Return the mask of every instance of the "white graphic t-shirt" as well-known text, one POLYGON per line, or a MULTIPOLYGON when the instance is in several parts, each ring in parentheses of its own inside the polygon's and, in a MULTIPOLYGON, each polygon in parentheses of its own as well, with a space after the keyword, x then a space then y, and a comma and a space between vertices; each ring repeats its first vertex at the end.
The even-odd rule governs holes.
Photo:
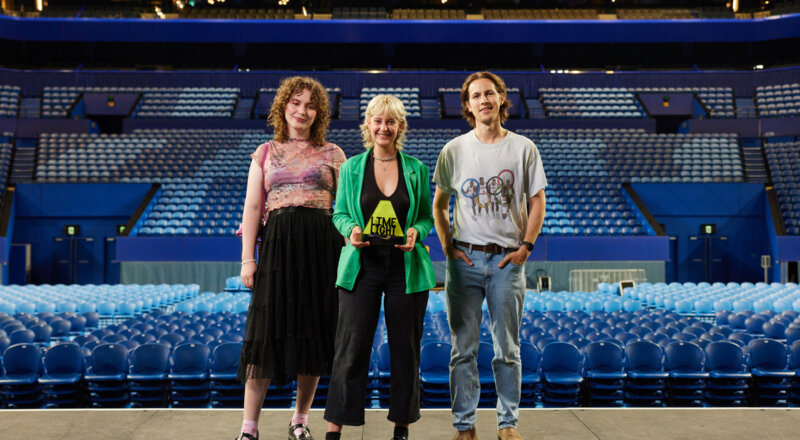
POLYGON ((547 182, 540 155, 535 145, 530 139, 508 131, 506 136, 497 144, 485 144, 479 141, 473 130, 448 142, 440 153, 432 180, 444 191, 455 194, 452 234, 453 239, 477 245, 496 244, 510 248, 518 248, 524 237, 528 216, 527 209, 528 199, 546 186, 547 182))

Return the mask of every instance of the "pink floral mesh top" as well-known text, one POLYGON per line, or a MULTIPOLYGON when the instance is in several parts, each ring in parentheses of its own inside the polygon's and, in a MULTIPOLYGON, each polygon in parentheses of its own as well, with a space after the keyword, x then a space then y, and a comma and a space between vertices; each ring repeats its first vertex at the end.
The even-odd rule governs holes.
POLYGON ((264 190, 267 194, 267 212, 290 206, 302 206, 320 209, 331 209, 334 200, 340 165, 346 160, 344 152, 336 144, 328 143, 323 146, 313 146, 307 141, 291 141, 284 143, 273 141, 259 146, 251 156, 260 168, 264 162, 263 173, 264 190), (266 161, 263 157, 265 146, 268 146, 266 161))

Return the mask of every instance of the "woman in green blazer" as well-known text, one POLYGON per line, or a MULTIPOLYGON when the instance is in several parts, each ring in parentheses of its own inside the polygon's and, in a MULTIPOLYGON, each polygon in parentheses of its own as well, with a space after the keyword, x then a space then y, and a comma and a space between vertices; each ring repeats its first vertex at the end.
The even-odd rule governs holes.
POLYGON ((340 233, 349 239, 340 256, 336 284, 339 288, 339 314, 335 346, 335 354, 325 414, 328 425, 327 439, 338 439, 342 425, 363 425, 366 388, 373 341, 383 299, 391 363, 389 420, 395 423, 394 440, 408 440, 408 425, 419 419, 419 363, 420 343, 429 289, 436 285, 430 257, 421 242, 431 231, 433 225, 428 167, 419 160, 401 152, 407 129, 406 113, 400 100, 390 95, 377 95, 368 105, 361 129, 367 151, 349 159, 341 166, 333 222, 340 233))

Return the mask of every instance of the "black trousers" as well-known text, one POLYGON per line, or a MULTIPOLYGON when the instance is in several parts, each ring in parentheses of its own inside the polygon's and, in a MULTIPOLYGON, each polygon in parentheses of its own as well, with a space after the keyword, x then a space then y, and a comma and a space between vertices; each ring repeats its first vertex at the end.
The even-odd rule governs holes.
POLYGON ((406 294, 405 271, 402 251, 389 246, 372 246, 362 250, 361 271, 352 292, 340 288, 338 322, 335 343, 335 354, 324 417, 327 421, 341 425, 364 425, 365 398, 373 340, 380 313, 381 300, 384 292, 384 315, 387 329, 391 363, 390 390, 391 395, 388 420, 400 424, 411 424, 420 418, 419 377, 420 343, 428 297, 428 291, 406 294))

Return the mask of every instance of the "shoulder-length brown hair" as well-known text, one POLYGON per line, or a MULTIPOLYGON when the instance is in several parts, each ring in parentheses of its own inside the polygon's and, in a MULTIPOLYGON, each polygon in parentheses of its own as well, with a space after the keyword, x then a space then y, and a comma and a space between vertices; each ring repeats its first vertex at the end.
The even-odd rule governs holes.
POLYGON ((284 79, 278 89, 267 118, 270 125, 274 126, 274 139, 279 142, 286 142, 289 138, 287 123, 285 119, 285 109, 290 99, 304 90, 309 90, 311 94, 311 100, 317 112, 315 119, 311 127, 310 141, 317 146, 326 145, 325 137, 330 121, 330 107, 327 93, 322 85, 315 78, 295 76, 284 79))
POLYGON ((462 115, 474 129, 476 122, 475 117, 468 108, 467 104, 469 101, 469 87, 472 82, 481 79, 489 79, 494 84, 497 91, 502 97, 503 101, 500 107, 499 115, 501 124, 505 122, 509 117, 508 110, 511 106, 511 104, 507 97, 506 85, 500 77, 488 71, 482 71, 473 73, 467 77, 462 86, 461 91, 462 115))

